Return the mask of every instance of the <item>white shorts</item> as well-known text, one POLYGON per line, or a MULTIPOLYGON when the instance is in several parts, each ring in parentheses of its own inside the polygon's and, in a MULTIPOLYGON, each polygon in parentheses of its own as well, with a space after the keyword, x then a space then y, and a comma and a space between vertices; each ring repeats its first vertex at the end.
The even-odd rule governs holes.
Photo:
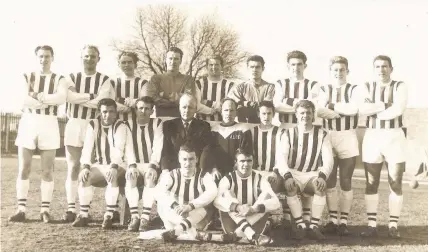
POLYGON ((300 190, 301 193, 303 193, 305 188, 309 182, 310 180, 318 178, 319 172, 320 171, 302 172, 295 170, 291 169, 289 170, 293 177, 300 190))
POLYGON ((355 130, 347 130, 343 131, 329 131, 331 137, 331 141, 333 150, 333 153, 334 157, 338 157, 340 159, 344 159, 359 156, 359 148, 357 135, 355 130))
POLYGON ((86 130, 90 120, 74 118, 70 118, 67 123, 65 128, 64 139, 64 145, 67 146, 79 147, 83 147, 84 142, 86 133, 86 130))
POLYGON ((403 131, 400 127, 396 129, 366 129, 366 131, 363 139, 362 150, 362 156, 363 162, 370 163, 381 163, 385 161, 389 163, 394 164, 405 162, 406 158, 405 150, 406 146, 406 139, 403 131))
POLYGON ((54 150, 60 148, 60 136, 59 129, 58 120, 56 116, 49 115, 33 114, 27 113, 23 113, 19 123, 18 133, 15 141, 15 145, 29 149, 33 150, 37 148, 41 150, 54 150))

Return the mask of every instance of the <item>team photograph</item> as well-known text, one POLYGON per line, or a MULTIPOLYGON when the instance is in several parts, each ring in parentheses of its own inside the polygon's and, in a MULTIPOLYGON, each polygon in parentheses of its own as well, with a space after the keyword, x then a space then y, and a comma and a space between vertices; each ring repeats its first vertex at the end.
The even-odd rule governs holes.
POLYGON ((138 2, 108 3, 98 1, 63 5, 47 1, 28 3, 28 10, 15 5, 9 16, 15 21, 9 23, 14 38, 24 41, 22 45, 9 43, 11 59, 16 57, 2 87, 1 130, 1 250, 8 251, 406 251, 428 251, 428 114, 424 78, 427 36, 422 34, 424 25, 428 25, 428 6, 411 4, 403 1, 388 5, 386 1, 347 4, 332 0, 322 4, 312 0, 250 2, 238 1, 184 1, 153 3, 138 2), (397 13, 414 13, 402 21, 397 13))

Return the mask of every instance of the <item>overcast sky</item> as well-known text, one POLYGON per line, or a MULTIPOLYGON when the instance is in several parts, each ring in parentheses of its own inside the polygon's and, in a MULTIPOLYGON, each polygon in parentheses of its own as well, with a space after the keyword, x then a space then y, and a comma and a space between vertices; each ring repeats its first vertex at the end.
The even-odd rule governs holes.
MULTIPOLYGON (((53 46, 55 53, 54 70, 61 73, 81 70, 80 57, 80 49, 83 44, 90 43, 98 45, 101 52, 99 71, 113 76, 118 72, 115 54, 109 46, 112 38, 125 38, 131 34, 136 8, 151 2, 171 3, 175 6, 187 12, 192 19, 204 14, 215 12, 221 20, 237 30, 240 35, 242 48, 254 54, 259 54, 265 58, 266 64, 264 79, 272 82, 287 76, 285 57, 287 52, 296 49, 304 51, 308 57, 306 77, 323 82, 328 81, 328 60, 331 56, 340 55, 347 57, 350 64, 350 82, 358 84, 372 77, 372 58, 380 53, 391 56, 394 68, 393 78, 405 81, 409 87, 409 107, 421 107, 428 108, 428 100, 426 96, 428 82, 425 77, 428 67, 426 61, 428 57, 428 6, 425 0, 403 1, 334 0, 264 1, 215 1, 211 0, 179 1, 91 1, 87 0, 63 1, 36 0, 38 1, 18 1, 10 2, 8 8, 1 8, 3 12, 0 18, 3 27, 2 45, 3 43, 2 78, 0 105, 2 109, 16 110, 17 106, 10 92, 15 85, 20 85, 21 72, 33 70, 37 67, 33 50, 38 44, 48 44, 53 46)), ((246 67, 242 67, 244 75, 246 67)))

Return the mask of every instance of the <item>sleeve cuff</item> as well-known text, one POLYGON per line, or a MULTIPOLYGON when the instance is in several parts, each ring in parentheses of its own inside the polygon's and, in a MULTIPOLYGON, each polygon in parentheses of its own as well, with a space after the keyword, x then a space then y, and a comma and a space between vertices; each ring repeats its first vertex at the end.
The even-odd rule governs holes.
POLYGON ((293 106, 293 99, 289 98, 284 99, 286 100, 286 104, 292 106, 293 106))
POLYGON ((320 171, 318 177, 320 178, 324 178, 322 179, 327 180, 327 176, 322 172, 320 171))
POLYGON ((286 172, 284 175, 284 181, 285 181, 290 178, 293 178, 291 173, 290 172, 286 172))
POLYGON ((84 164, 83 167, 83 169, 89 169, 90 171, 90 167, 91 168, 89 164, 84 164))
POLYGON ((150 168, 157 169, 158 169, 157 165, 152 163, 149 163, 148 167, 150 168))
POLYGON ((178 204, 178 203, 174 201, 171 205, 170 208, 173 209, 180 204, 178 204))
POLYGON ((136 163, 132 163, 134 164, 130 164, 129 167, 130 168, 137 168, 137 167, 136 163))
POLYGON ((386 109, 392 106, 392 103, 385 103, 385 109, 386 109))
POLYGON ((110 167, 114 169, 118 169, 120 167, 118 165, 113 163, 113 165, 112 163, 110 167))
POLYGON ((236 211, 238 204, 237 203, 233 203, 230 205, 230 209, 228 209, 232 212, 236 212, 237 210, 236 211))
POLYGON ((195 207, 193 203, 190 203, 189 205, 192 209, 193 211, 195 208, 195 207))
POLYGON ((258 212, 259 213, 265 213, 266 209, 266 208, 264 204, 261 204, 257 206, 258 212))
POLYGON ((328 109, 333 110, 334 110, 335 104, 331 103, 330 102, 327 106, 328 109))
POLYGON ((92 100, 96 97, 95 96, 94 94, 90 94, 90 98, 88 99, 92 100))

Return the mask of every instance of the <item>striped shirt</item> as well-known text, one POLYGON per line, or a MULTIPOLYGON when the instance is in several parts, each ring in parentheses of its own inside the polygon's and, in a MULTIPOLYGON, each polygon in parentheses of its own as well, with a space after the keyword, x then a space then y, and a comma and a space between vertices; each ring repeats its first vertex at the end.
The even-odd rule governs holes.
MULTIPOLYGON (((327 107, 334 110, 334 106, 339 103, 350 103, 355 89, 358 86, 347 83, 347 84, 342 85, 338 88, 333 87, 332 85, 320 86, 320 99, 324 96, 327 102, 326 108, 327 107)), ((337 131, 341 131, 353 129, 356 129, 358 125, 358 116, 357 114, 353 116, 348 116, 344 115, 339 118, 335 119, 323 119, 323 128, 328 130, 337 131)))
POLYGON ((278 126, 273 126, 269 129, 261 129, 259 125, 251 129, 253 139, 254 155, 254 159, 255 169, 261 171, 267 171, 272 172, 275 165, 276 159, 276 154, 277 148, 280 148, 280 137, 284 130, 277 127, 278 126))
MULTIPOLYGON (((60 75, 54 73, 48 74, 42 74, 35 72, 25 73, 24 75, 27 85, 27 90, 26 90, 28 94, 35 92, 36 93, 43 93, 45 98, 44 103, 52 103, 43 109, 36 109, 29 107, 25 107, 23 110, 24 113, 47 115, 57 116, 58 112, 58 105, 62 104, 66 99, 56 99, 55 94, 61 82, 64 82, 64 77, 60 75), (51 102, 48 101, 51 100, 51 102)), ((65 85, 65 83, 62 84, 65 85)))
POLYGON ((162 125, 162 121, 158 118, 150 118, 148 123, 143 125, 139 125, 136 120, 126 122, 131 131, 133 146, 134 151, 137 163, 145 163, 154 162, 158 165, 160 161, 160 156, 162 148, 163 142, 162 125))
POLYGON ((123 121, 119 120, 115 121, 112 125, 106 127, 102 125, 100 118, 90 120, 86 131, 86 135, 82 152, 81 161, 80 159, 81 164, 91 164, 91 157, 94 150, 96 158, 96 163, 103 165, 117 164, 123 168, 125 161, 129 164, 135 164, 135 157, 132 145, 131 135, 129 129, 123 121))
MULTIPOLYGON (((139 98, 143 87, 148 81, 139 77, 135 77, 130 79, 126 77, 122 76, 115 79, 115 88, 114 86, 116 97, 116 101, 120 104, 124 105, 125 98, 130 98, 135 100, 139 98)), ((119 119, 126 121, 129 120, 136 120, 136 114, 134 110, 130 111, 132 112, 127 112, 119 113, 119 119)))
MULTIPOLYGON (((404 95, 399 93, 400 88, 404 83, 400 81, 391 81, 390 85, 382 85, 376 82, 369 82, 365 83, 365 88, 367 88, 368 93, 368 97, 372 102, 376 103, 380 102, 385 104, 385 108, 387 109, 393 105, 397 100, 397 96, 404 95)), ((366 126, 367 128, 380 129, 403 128, 403 114, 389 120, 381 120, 375 115, 367 117, 366 126)))
MULTIPOLYGON (((201 95, 200 99, 201 103, 208 107, 212 108, 214 102, 220 103, 227 95, 231 89, 233 87, 234 83, 226 79, 222 79, 221 81, 217 82, 210 81, 207 77, 203 77, 195 82, 197 87, 200 91, 200 95, 201 95)), ((207 121, 222 121, 221 114, 217 113, 213 115, 208 115, 200 113, 198 115, 199 119, 207 121)))
POLYGON ((297 100, 306 99, 314 99, 318 94, 318 83, 315 81, 311 81, 307 79, 302 80, 291 83, 291 81, 289 78, 282 80, 278 80, 276 86, 274 103, 277 108, 282 104, 286 105, 291 106, 290 112, 288 113, 279 112, 281 110, 278 109, 279 121, 282 123, 291 123, 296 124, 297 120, 293 107, 297 100))
POLYGON ((70 74, 71 86, 75 88, 77 95, 89 96, 89 100, 85 103, 73 103, 73 99, 67 98, 66 114, 68 118, 93 119, 97 118, 97 105, 99 100, 110 97, 111 99, 114 92, 113 87, 113 83, 108 76, 97 72, 93 75, 88 76, 81 72, 70 74), (95 99, 95 95, 97 95, 95 99))

